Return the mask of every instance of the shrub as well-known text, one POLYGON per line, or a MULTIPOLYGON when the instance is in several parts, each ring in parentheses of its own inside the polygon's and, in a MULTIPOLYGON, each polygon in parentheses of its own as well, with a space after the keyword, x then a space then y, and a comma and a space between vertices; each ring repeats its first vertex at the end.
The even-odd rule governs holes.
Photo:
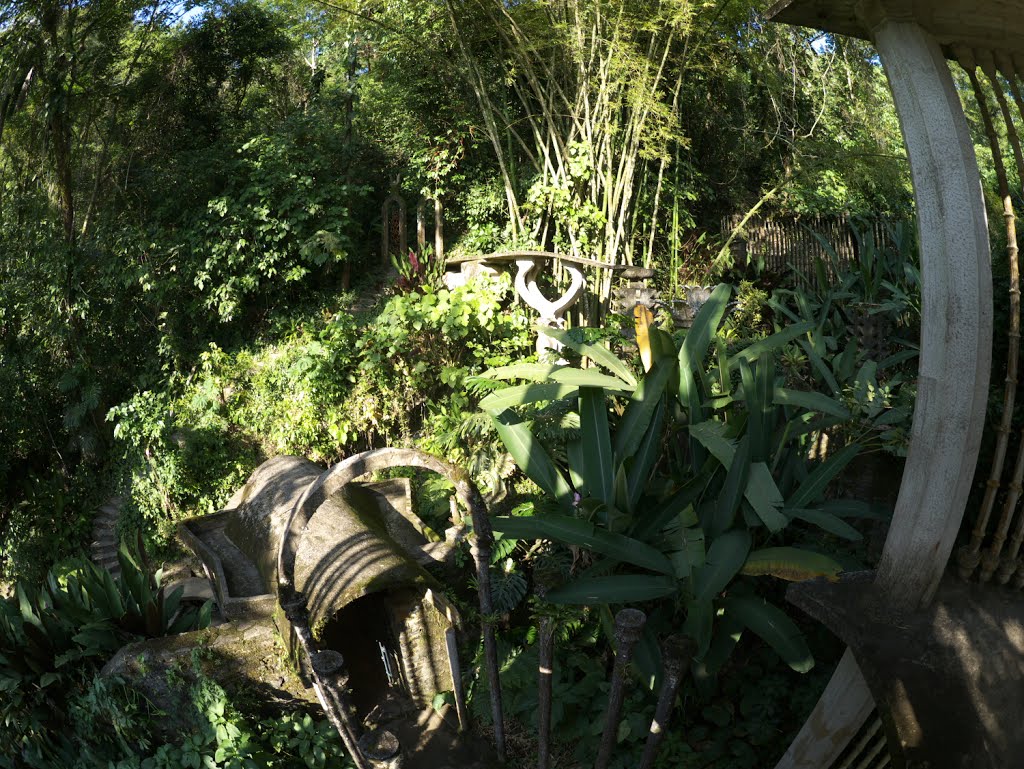
MULTIPOLYGON (((508 307, 512 282, 505 276, 496 279, 480 278, 453 290, 425 286, 421 291, 390 297, 377 316, 363 325, 349 312, 338 312, 326 321, 315 321, 289 331, 277 342, 228 352, 211 343, 188 376, 173 376, 160 391, 144 391, 109 412, 124 452, 132 492, 125 527, 143 529, 154 543, 163 548, 171 542, 176 521, 219 509, 266 455, 295 454, 328 465, 353 452, 377 445, 410 444, 420 439, 461 459, 461 428, 476 406, 461 393, 466 377, 524 354, 532 338, 524 310, 508 307)), ((493 443, 493 431, 475 437, 475 444, 493 443)))

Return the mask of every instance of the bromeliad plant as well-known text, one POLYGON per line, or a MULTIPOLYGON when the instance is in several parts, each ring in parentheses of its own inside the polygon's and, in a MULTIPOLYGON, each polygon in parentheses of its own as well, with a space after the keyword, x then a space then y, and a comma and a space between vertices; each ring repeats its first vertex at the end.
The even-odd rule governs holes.
POLYGON ((828 555, 788 545, 792 530, 810 524, 842 539, 857 540, 861 535, 842 517, 866 513, 865 506, 846 502, 822 502, 826 486, 860 450, 853 444, 815 466, 806 459, 805 444, 824 418, 843 419, 850 415, 838 401, 819 393, 786 389, 776 371, 774 353, 811 330, 811 323, 796 324, 731 355, 718 334, 732 291, 723 284, 715 290, 681 343, 640 318, 638 338, 646 371, 639 381, 628 367, 603 346, 582 341, 572 332, 553 332, 559 342, 597 365, 585 370, 564 365, 520 364, 491 370, 483 376, 491 380, 527 380, 491 393, 481 402, 515 462, 553 501, 557 511, 522 517, 495 517, 492 527, 506 537, 547 540, 590 552, 594 560, 545 596, 553 603, 599 605, 669 601, 673 617, 682 616, 684 631, 698 642, 698 658, 712 671, 726 660, 744 628, 760 636, 796 671, 809 671, 814 661, 800 632, 784 612, 758 595, 755 577, 769 575, 795 581, 820 575, 835 580, 842 567, 828 555), (575 416, 562 444, 545 446, 530 425, 538 413, 521 407, 546 403, 566 405, 575 416))
POLYGON ((109 572, 87 561, 78 561, 61 577, 51 570, 41 587, 18 582, 13 599, 0 600, 0 740, 15 763, 9 764, 0 755, 0 766, 70 766, 64 755, 68 750, 68 699, 78 693, 106 658, 127 642, 141 636, 158 637, 206 627, 210 624, 211 605, 208 601, 201 609, 181 607, 182 587, 168 593, 160 572, 150 573, 140 550, 122 546, 119 555, 121 577, 114 579, 109 572))
POLYGON ((409 293, 415 291, 422 293, 427 287, 439 288, 442 284, 445 270, 445 260, 436 258, 431 247, 424 247, 419 255, 411 248, 405 260, 394 254, 390 255, 391 262, 398 275, 396 284, 401 293, 409 293))

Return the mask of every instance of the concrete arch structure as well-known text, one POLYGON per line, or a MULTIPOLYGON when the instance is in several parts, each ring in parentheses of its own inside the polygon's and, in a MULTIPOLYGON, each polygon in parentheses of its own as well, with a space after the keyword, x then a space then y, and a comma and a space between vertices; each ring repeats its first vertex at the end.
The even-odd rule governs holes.
MULTIPOLYGON (((991 362, 992 318, 991 269, 986 212, 972 138, 942 47, 963 44, 993 48, 1021 47, 1024 37, 1009 2, 882 0, 783 0, 768 12, 773 20, 872 39, 890 82, 910 161, 920 234, 923 306, 919 391, 908 460, 898 501, 875 583, 898 610, 915 611, 930 603, 945 570, 963 518, 983 432, 991 362)), ((816 708, 776 769, 825 769, 841 754, 874 707, 872 696, 852 654, 848 650, 816 708)))

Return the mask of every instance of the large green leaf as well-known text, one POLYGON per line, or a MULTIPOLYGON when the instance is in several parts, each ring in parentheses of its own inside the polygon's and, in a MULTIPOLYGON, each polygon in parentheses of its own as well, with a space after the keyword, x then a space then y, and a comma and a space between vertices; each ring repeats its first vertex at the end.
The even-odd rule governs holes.
POLYGON ((541 331, 549 337, 573 350, 582 356, 590 359, 606 369, 632 387, 636 385, 636 378, 625 364, 614 355, 611 351, 599 344, 577 341, 570 331, 545 327, 541 331))
POLYGON ((581 445, 583 462, 580 472, 583 477, 586 491, 590 496, 609 504, 614 504, 614 478, 613 461, 606 400, 604 390, 599 388, 583 387, 580 392, 581 445))
POLYGON ((725 480, 722 489, 717 498, 709 524, 709 533, 711 537, 716 537, 731 528, 737 511, 748 487, 751 466, 749 460, 749 439, 745 436, 741 440, 727 469, 725 480))
POLYGON ((168 626, 177 613, 181 601, 184 594, 184 587, 179 585, 169 593, 164 592, 164 597, 162 609, 162 624, 164 627, 168 626))
POLYGON ((815 525, 832 534, 851 541, 858 541, 863 538, 860 532, 837 516, 818 509, 787 509, 783 512, 791 518, 796 518, 815 525))
POLYGON ((102 569, 103 591, 103 595, 108 604, 110 613, 109 616, 116 620, 122 617, 127 612, 127 606, 120 590, 111 573, 106 569, 102 569))
POLYGON ((627 511, 633 513, 650 477, 651 472, 660 456, 662 447, 661 438, 662 427, 666 408, 664 399, 659 399, 657 407, 645 434, 635 452, 627 474, 627 511))
POLYGON ((502 441, 519 468, 542 489, 561 503, 567 504, 571 498, 572 491, 564 476, 541 444, 531 432, 528 426, 511 411, 507 410, 501 413, 489 415, 502 441))
POLYGON ((732 465, 736 447, 735 442, 724 435, 727 429, 726 423, 715 420, 709 420, 695 425, 691 425, 688 429, 692 437, 696 438, 724 467, 728 468, 732 465))
POLYGON ((880 508, 862 500, 841 499, 823 501, 820 505, 821 510, 834 516, 846 518, 870 518, 880 520, 890 520, 891 514, 884 513, 884 508, 880 508))
POLYGON ((790 520, 779 510, 783 505, 783 497, 776 484, 767 465, 761 461, 751 464, 745 493, 745 497, 761 520, 772 533, 779 531, 787 526, 790 520))
POLYGON ((674 574, 674 568, 669 558, 662 552, 639 540, 604 530, 587 521, 563 515, 544 515, 546 516, 497 517, 491 518, 493 529, 509 537, 532 539, 548 539, 568 545, 587 548, 622 562, 631 564, 664 574, 674 574))
POLYGON ((813 668, 814 660, 804 638, 792 620, 777 607, 759 598, 744 596, 726 598, 723 603, 726 614, 759 636, 775 650, 789 666, 798 672, 805 673, 813 668))
POLYGON ((577 386, 560 383, 533 383, 511 387, 493 392, 480 401, 480 408, 492 414, 496 414, 511 408, 539 401, 553 401, 575 395, 578 391, 577 386))
POLYGON ((794 509, 805 509, 822 497, 829 482, 837 476, 861 450, 861 445, 854 443, 829 457, 814 470, 800 485, 786 502, 786 507, 794 509))
POLYGON ((589 605, 602 604, 626 604, 660 599, 674 594, 677 590, 678 585, 675 579, 667 576, 643 575, 614 575, 614 576, 579 579, 550 591, 546 596, 547 601, 557 604, 589 605))
POLYGON ((689 578, 692 579, 696 571, 704 566, 706 562, 706 543, 704 531, 698 527, 684 528, 682 535, 683 539, 683 551, 690 568, 689 578))
POLYGON ((707 301, 702 305, 685 337, 678 354, 678 361, 680 377, 679 388, 679 400, 685 408, 692 408, 692 404, 699 403, 699 395, 696 390, 696 380, 694 375, 702 370, 704 359, 725 313, 732 291, 731 287, 723 283, 716 287, 707 301))
POLYGON ((569 367, 564 365, 533 363, 519 363, 507 366, 498 367, 484 371, 479 376, 486 379, 501 380, 523 379, 538 382, 542 382, 551 379, 552 375, 569 367))
POLYGON ((711 467, 714 463, 709 461, 698 475, 694 477, 667 499, 662 502, 652 511, 642 517, 634 532, 637 537, 644 540, 649 540, 656 535, 675 518, 698 499, 707 487, 717 466, 711 467))
POLYGON ((576 438, 566 442, 566 453, 568 461, 568 471, 569 479, 575 489, 584 489, 586 484, 582 471, 584 464, 583 446, 581 438, 576 438))
POLYGON ((837 581, 842 568, 840 564, 824 554, 793 547, 772 547, 758 550, 750 554, 742 568, 742 573, 749 576, 772 576, 789 581, 797 582, 825 576, 830 581, 837 581))
POLYGON ((614 507, 617 512, 625 512, 625 515, 620 515, 617 519, 620 523, 613 525, 611 516, 609 519, 609 528, 615 531, 622 531, 629 527, 631 522, 629 501, 628 496, 628 482, 624 465, 619 464, 616 468, 614 483, 614 507))
POLYGON ((688 602, 686 619, 684 623, 683 632, 698 643, 695 656, 702 657, 706 654, 710 646, 712 638, 712 628, 714 608, 711 600, 696 598, 688 602))
POLYGON ((732 287, 726 284, 719 284, 699 310, 686 334, 678 355, 680 367, 692 371, 703 363, 704 358, 721 322, 732 294, 732 287))
POLYGON ((19 581, 16 584, 15 590, 18 601, 21 618, 24 624, 33 626, 41 630, 43 629, 42 622, 36 609, 34 597, 31 589, 19 581))
POLYGON ((725 533, 714 540, 708 550, 706 564, 695 572, 693 588, 695 599, 699 601, 709 601, 724 589, 742 568, 749 554, 752 540, 749 532, 745 529, 737 529, 725 533))
POLYGON ((665 359, 675 359, 677 355, 676 345, 671 335, 659 328, 653 327, 648 330, 649 340, 652 356, 654 362, 665 359))
POLYGON ((805 351, 812 365, 825 382, 829 387, 832 393, 838 395, 841 390, 831 370, 825 363, 823 359, 809 340, 800 340, 799 344, 805 351))
POLYGON ((774 376, 774 361, 767 354, 760 357, 753 368, 744 360, 738 361, 747 413, 747 423, 746 434, 750 443, 750 456, 753 461, 759 462, 768 460, 770 452, 770 444, 774 427, 773 422, 776 415, 772 407, 772 391, 774 376))
POLYGON ((631 391, 633 386, 616 377, 604 374, 595 369, 582 369, 567 367, 559 370, 551 375, 550 379, 554 382, 582 387, 599 388, 614 391, 631 391))
POLYGON ((729 615, 725 614, 717 624, 709 650, 701 662, 707 673, 717 673, 728 659, 741 637, 743 630, 743 626, 729 615))
POLYGON ((635 452, 643 439, 655 411, 674 369, 672 362, 663 359, 656 362, 653 368, 643 379, 632 395, 618 424, 616 431, 614 445, 615 463, 620 464, 635 452))
POLYGON ((878 362, 877 370, 881 371, 919 356, 919 350, 915 349, 906 349, 892 355, 878 362))
POLYGON ((755 343, 733 355, 732 360, 736 362, 743 360, 750 362, 755 360, 765 354, 773 351, 804 335, 815 328, 815 324, 811 321, 806 321, 786 327, 781 331, 755 343))
POLYGON ((779 387, 775 389, 773 395, 773 403, 777 405, 796 406, 812 411, 821 412, 846 419, 850 416, 849 410, 840 403, 822 393, 791 390, 779 387))

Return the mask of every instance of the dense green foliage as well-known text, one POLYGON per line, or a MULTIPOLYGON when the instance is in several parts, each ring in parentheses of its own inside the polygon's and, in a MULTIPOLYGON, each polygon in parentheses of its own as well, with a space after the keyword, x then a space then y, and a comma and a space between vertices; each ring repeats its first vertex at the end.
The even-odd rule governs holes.
POLYGON ((855 442, 816 466, 807 461, 809 435, 823 428, 819 415, 846 419, 850 415, 840 403, 821 394, 787 389, 778 373, 774 351, 810 330, 811 324, 796 324, 730 354, 718 329, 731 293, 727 286, 718 287, 679 346, 661 329, 648 329, 652 367, 638 385, 617 360, 567 338, 567 344, 609 369, 607 374, 561 367, 514 366, 489 372, 490 376, 539 378, 542 382, 498 390, 480 404, 491 413, 503 442, 524 472, 557 501, 560 512, 528 517, 495 518, 494 528, 508 536, 544 539, 592 551, 599 564, 547 592, 546 601, 576 604, 633 604, 672 598, 685 632, 699 644, 696 657, 714 671, 724 663, 741 628, 748 628, 769 643, 794 669, 805 673, 814 663, 800 633, 781 610, 757 597, 749 583, 736 577, 771 575, 793 580, 824 576, 834 579, 842 567, 826 555, 792 546, 788 526, 808 524, 845 539, 861 540, 860 533, 836 515, 865 514, 867 506, 844 503, 820 507, 827 485, 861 449, 855 442), (552 450, 567 460, 564 471, 510 406, 578 397, 578 405, 569 405, 578 429, 552 450), (622 413, 611 428, 607 395, 618 391, 624 402, 610 411, 622 413), (708 348, 717 349, 714 368, 704 371, 708 348))
MULTIPOLYGON (((913 392, 917 278, 908 240, 862 246, 857 264, 822 263, 819 276, 727 275, 739 285, 727 311, 724 287, 690 333, 661 316, 638 341, 644 364, 606 311, 611 272, 593 273, 583 305, 603 328, 555 332, 588 369, 536 360, 529 317, 504 276, 442 287, 443 262, 427 250, 381 255, 381 205, 392 191, 405 196, 411 219, 421 197, 442 201, 449 254, 536 247, 654 268, 660 286, 717 279, 721 216, 747 212, 908 217, 910 187, 895 114, 874 51, 865 43, 764 23, 756 0, 486 2, 231 0, 206 3, 118 0, 14 0, 0 8, 0 393, 0 595, 0 742, 20 753, 0 766, 200 767, 347 766, 331 728, 307 715, 254 713, 225 693, 208 665, 196 661, 188 683, 200 726, 171 745, 156 736, 151 704, 96 670, 122 642, 207 622, 179 606, 137 554, 122 553, 122 581, 80 560, 98 503, 122 495, 121 535, 140 535, 157 558, 173 558, 175 523, 220 509, 263 459, 288 452, 325 464, 382 444, 419 446, 466 467, 505 515, 492 566, 512 717, 528 723, 537 695, 529 674, 538 612, 558 611, 561 636, 556 723, 566 757, 591 761, 608 660, 609 605, 638 601, 651 611, 650 632, 638 662, 647 675, 658 671, 654 636, 685 628, 701 645, 689 729, 666 742, 665 766, 755 767, 781 748, 821 681, 786 696, 791 674, 763 645, 744 643, 727 659, 742 626, 760 635, 795 668, 806 669, 818 641, 777 609, 778 591, 763 574, 830 572, 859 533, 838 515, 864 511, 822 498, 853 448, 823 463, 808 456, 820 435, 898 454, 904 450, 913 392), (883 355, 850 326, 870 315, 902 339, 883 355), (530 598, 539 564, 561 574, 557 609, 530 598), (494 381, 519 377, 529 385, 498 390, 494 381)), ((623 747, 641 743, 654 695, 633 681, 623 747)), ((452 590, 468 619, 475 618, 469 572, 452 590)), ((473 707, 485 711, 481 681, 469 680, 473 707)), ((431 488, 438 517, 448 515, 444 489, 431 488)))
POLYGON ((167 593, 160 570, 152 574, 143 564, 144 554, 122 546, 119 557, 123 575, 115 580, 110 573, 87 561, 74 561, 60 574, 51 570, 42 586, 18 581, 14 598, 0 600, 0 691, 4 695, 0 710, 0 736, 10 752, 0 756, 0 766, 19 766, 17 756, 33 767, 96 765, 100 759, 93 753, 117 745, 137 742, 127 725, 115 719, 113 734, 93 731, 106 718, 103 712, 90 713, 98 722, 78 721, 91 704, 102 711, 110 693, 95 690, 119 687, 116 681, 107 682, 93 678, 100 664, 126 642, 142 637, 157 637, 205 627, 210 623, 211 605, 208 601, 201 609, 181 606, 182 587, 167 593), (75 756, 84 746, 84 755, 75 756))
MULTIPOLYGON (((0 573, 11 575, 46 565, 34 557, 55 525, 68 553, 85 535, 87 510, 122 472, 110 468, 114 434, 106 413, 118 406, 150 392, 170 403, 180 394, 171 384, 217 363, 211 343, 232 359, 291 308, 376 268, 380 202, 395 176, 407 197, 424 191, 445 201, 448 233, 469 251, 529 242, 677 269, 688 259, 687 245, 725 213, 746 209, 774 189, 774 205, 794 212, 904 212, 907 171, 898 157, 899 134, 872 51, 864 45, 761 23, 751 3, 635 4, 615 22, 595 4, 518 5, 502 10, 477 4, 407 2, 390 6, 235 3, 200 5, 27 1, 8 4, 0 17, 0 318, 3 448, 0 452, 0 573), (576 55, 592 27, 603 41, 589 62, 576 55)), ((339 428, 326 455, 336 456, 362 424, 358 418, 339 428)), ((392 359, 417 349, 396 347, 392 359)))
POLYGON ((317 316, 282 332, 276 340, 240 348, 230 354, 213 343, 199 358, 199 365, 185 376, 175 374, 157 390, 144 391, 110 413, 116 436, 125 452, 123 469, 129 474, 131 500, 121 528, 138 527, 164 548, 173 537, 173 524, 185 516, 208 513, 220 508, 265 456, 291 453, 325 464, 336 462, 347 452, 379 445, 410 445, 424 422, 432 422, 437 438, 458 428, 471 406, 461 392, 465 377, 521 354, 528 341, 528 325, 521 309, 509 307, 510 281, 505 277, 494 279, 481 278, 453 290, 433 288, 391 297, 374 317, 357 318, 343 309, 325 319, 317 316))

